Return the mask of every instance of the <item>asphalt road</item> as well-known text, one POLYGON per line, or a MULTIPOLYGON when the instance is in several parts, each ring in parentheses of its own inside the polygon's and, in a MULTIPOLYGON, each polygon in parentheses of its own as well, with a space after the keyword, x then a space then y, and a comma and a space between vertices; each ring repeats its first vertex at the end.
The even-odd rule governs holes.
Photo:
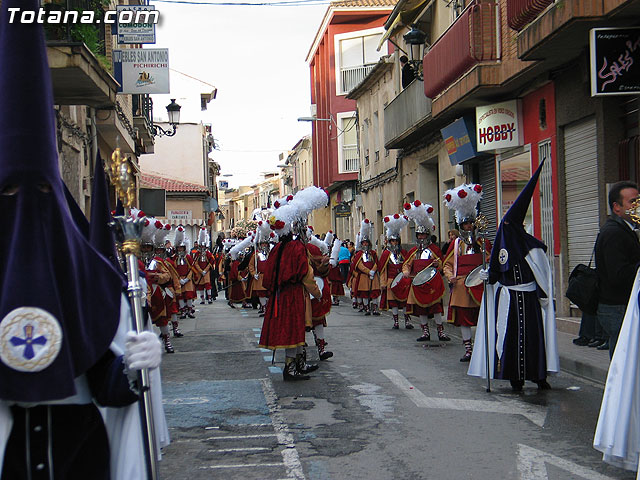
MULTIPOLYGON (((431 342, 428 346, 415 341, 420 328, 392 330, 390 316, 364 317, 345 303, 333 309, 325 333, 334 358, 324 361, 308 382, 282 382, 283 351, 277 351, 275 366, 270 352, 256 348, 262 320, 256 310, 230 309, 222 299, 211 305, 198 305, 197 318, 182 321, 183 338, 173 339, 176 354, 164 355, 162 368, 164 403, 173 443, 165 449, 160 471, 163 479, 351 479, 519 479, 524 480, 565 479, 633 479, 636 475, 601 463, 601 455, 591 447, 603 388, 563 373, 549 379, 553 389, 539 392, 535 384, 526 384, 523 393, 512 393, 508 382, 493 382, 491 393, 486 393, 486 381, 465 375, 467 365, 458 361, 464 350, 458 337, 447 343, 431 342)), ((451 336, 458 334, 456 327, 446 326, 451 336)), ((310 357, 317 360, 317 350, 310 348, 310 357)))

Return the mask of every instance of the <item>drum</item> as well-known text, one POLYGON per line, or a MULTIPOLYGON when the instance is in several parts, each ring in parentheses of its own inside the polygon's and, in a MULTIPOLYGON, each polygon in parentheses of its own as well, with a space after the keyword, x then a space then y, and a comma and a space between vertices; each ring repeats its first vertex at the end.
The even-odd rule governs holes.
POLYGON ((390 287, 391 290, 396 299, 400 301, 406 301, 408 296, 411 284, 410 278, 403 276, 401 271, 394 279, 390 287))
POLYGON ((484 281, 480 277, 480 272, 484 267, 480 265, 470 272, 466 277, 464 282, 468 292, 477 304, 480 305, 481 303, 484 291, 484 281))
POLYGON ((412 281, 414 298, 421 307, 428 307, 440 301, 444 295, 445 291, 445 286, 443 280, 436 267, 431 266, 424 269, 417 274, 412 281))

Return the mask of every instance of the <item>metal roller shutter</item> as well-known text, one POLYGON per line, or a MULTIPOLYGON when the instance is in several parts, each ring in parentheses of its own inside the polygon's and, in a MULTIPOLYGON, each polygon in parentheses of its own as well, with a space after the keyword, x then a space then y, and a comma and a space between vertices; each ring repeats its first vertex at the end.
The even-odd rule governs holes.
POLYGON ((489 234, 488 238, 493 242, 495 238, 498 224, 497 217, 497 202, 496 185, 495 156, 482 161, 479 172, 480 178, 480 183, 483 187, 483 193, 480 205, 480 212, 486 216, 489 222, 488 230, 489 234))
POLYGON ((567 126, 564 133, 567 216, 568 248, 569 273, 580 263, 588 264, 599 229, 598 181, 596 124, 595 117, 587 120, 567 126))

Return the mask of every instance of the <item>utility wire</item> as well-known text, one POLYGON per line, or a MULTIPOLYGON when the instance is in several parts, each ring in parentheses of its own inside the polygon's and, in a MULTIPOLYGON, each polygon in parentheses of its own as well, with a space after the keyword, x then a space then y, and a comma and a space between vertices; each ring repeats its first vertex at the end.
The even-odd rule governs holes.
POLYGON ((286 0, 275 2, 230 2, 228 1, 212 2, 193 0, 150 0, 154 2, 179 4, 196 5, 225 6, 281 6, 285 7, 300 6, 313 6, 328 5, 332 2, 329 0, 286 0))

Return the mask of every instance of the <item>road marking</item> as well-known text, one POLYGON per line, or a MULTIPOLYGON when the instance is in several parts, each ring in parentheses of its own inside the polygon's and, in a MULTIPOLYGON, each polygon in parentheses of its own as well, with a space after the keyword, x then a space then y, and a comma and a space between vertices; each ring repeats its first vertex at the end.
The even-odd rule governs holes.
POLYGON ((269 366, 268 368, 270 372, 270 373, 275 374, 280 374, 282 373, 282 369, 280 367, 274 366, 269 366))
POLYGON ((239 448, 217 449, 209 449, 208 452, 213 453, 220 453, 241 452, 248 452, 267 451, 271 450, 270 448, 262 447, 247 447, 245 448, 239 448))
POLYGON ((533 405, 524 405, 518 401, 496 397, 496 401, 463 399, 457 399, 432 397, 428 397, 413 385, 403 376, 397 370, 382 370, 380 371, 420 408, 442 409, 494 413, 502 413, 518 415, 522 415, 538 426, 543 428, 546 418, 546 408, 533 405))
POLYGON ((199 469, 207 470, 210 469, 221 469, 244 468, 267 467, 281 467, 285 464, 281 462, 282 463, 264 463, 242 464, 224 465, 220 465, 200 466, 199 469))
POLYGON ((263 348, 259 348, 260 352, 264 353, 268 353, 272 352, 272 350, 263 348))
POLYGON ((263 356, 264 360, 264 361, 269 362, 271 362, 273 357, 271 356, 273 355, 269 355, 267 356, 263 356))
POLYGON ((253 335, 257 338, 260 338, 261 336, 262 335, 257 333, 253 335))
POLYGON ((576 475, 587 480, 613 480, 612 478, 599 473, 562 458, 552 455, 540 450, 519 443, 518 448, 517 466, 520 476, 520 480, 547 480, 548 478, 546 463, 551 464, 558 468, 571 473, 571 478, 575 478, 576 475))
POLYGON ((253 328, 252 331, 256 332, 260 332, 262 330, 259 328, 253 328))
POLYGON ((284 464, 287 471, 287 475, 288 479, 306 480, 294 441, 278 405, 276 394, 270 379, 264 379, 262 382, 263 391, 270 412, 272 423, 278 439, 278 443, 287 446, 281 452, 284 464))
POLYGON ((207 441, 212 440, 218 440, 241 439, 248 439, 276 437, 278 436, 274 433, 272 434, 260 434, 246 435, 224 436, 220 436, 210 437, 206 438, 207 441))
POLYGON ((205 430, 215 430, 213 429, 217 430, 221 428, 217 426, 207 426, 206 428, 205 426, 205 430))

